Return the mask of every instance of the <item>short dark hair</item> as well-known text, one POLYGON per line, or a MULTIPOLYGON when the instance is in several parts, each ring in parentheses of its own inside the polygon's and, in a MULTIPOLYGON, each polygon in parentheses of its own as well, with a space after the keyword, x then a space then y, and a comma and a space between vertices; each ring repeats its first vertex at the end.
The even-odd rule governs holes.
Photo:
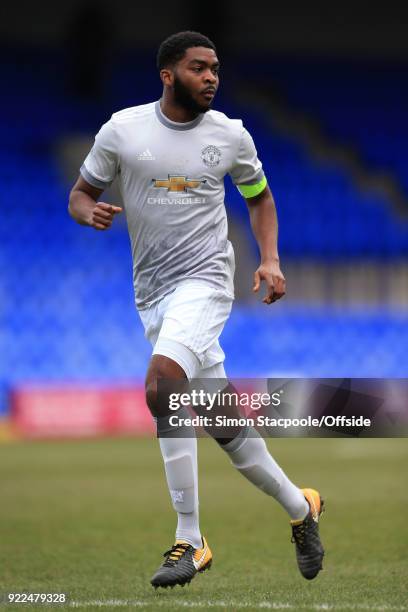
POLYGON ((207 37, 200 33, 192 31, 183 31, 170 36, 161 43, 157 55, 157 66, 159 70, 170 66, 174 66, 177 62, 183 58, 186 50, 192 47, 204 47, 212 49, 216 52, 216 48, 213 42, 207 37))

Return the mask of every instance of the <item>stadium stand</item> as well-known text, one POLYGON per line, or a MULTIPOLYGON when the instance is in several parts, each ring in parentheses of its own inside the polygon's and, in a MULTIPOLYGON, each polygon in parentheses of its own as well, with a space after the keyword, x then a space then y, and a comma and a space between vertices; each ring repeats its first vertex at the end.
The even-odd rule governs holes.
POLYGON ((243 57, 239 67, 247 80, 257 82, 261 87, 273 89, 292 109, 300 111, 318 122, 327 137, 341 145, 352 148, 361 158, 362 162, 377 172, 388 172, 398 181, 408 200, 408 168, 406 151, 408 146, 408 124, 406 118, 408 103, 408 86, 406 78, 406 62, 387 60, 378 61, 363 59, 324 59, 320 58, 303 60, 291 58, 267 59, 249 63, 243 57))
MULTIPOLYGON (((3 148, 0 166, 2 189, 3 217, 0 226, 0 393, 28 381, 113 381, 142 379, 150 350, 133 306, 130 251, 125 226, 118 224, 104 235, 76 226, 67 215, 68 188, 55 152, 58 141, 68 133, 93 133, 114 108, 145 102, 160 93, 153 66, 139 61, 137 92, 128 77, 134 60, 130 57, 122 64, 111 85, 113 92, 97 110, 91 102, 70 99, 56 75, 63 73, 64 57, 42 55, 38 63, 42 70, 16 73, 3 55, 2 70, 9 87, 0 101, 1 114, 9 119, 1 128, 3 148), (28 114, 23 90, 30 89, 30 106, 28 114)), ((311 160, 302 143, 271 129, 265 118, 247 110, 243 120, 255 139, 278 204, 280 223, 280 244, 282 257, 320 259, 326 261, 365 258, 393 260, 408 253, 408 223, 396 217, 388 202, 378 195, 361 193, 343 169, 311 160)), ((333 376, 406 376, 407 315, 378 308, 343 312, 329 308, 311 308, 277 305, 273 311, 237 305, 223 335, 229 373, 233 376, 288 375, 333 376), (240 343, 245 336, 245 351, 240 343)), ((365 113, 364 100, 372 97, 371 80, 365 89, 362 81, 354 91, 361 97, 352 99, 357 116, 351 120, 351 110, 345 111, 347 96, 337 97, 339 91, 349 91, 350 78, 358 78, 341 69, 323 77, 323 67, 313 68, 297 81, 283 63, 281 68, 274 67, 273 77, 286 85, 291 84, 293 99, 317 113, 332 129, 333 137, 343 135, 366 151, 368 163, 388 163, 396 173, 399 160, 391 156, 387 128, 398 123, 398 114, 389 118, 386 91, 394 73, 386 71, 373 113, 365 113), (375 132, 368 137, 370 119, 385 127, 381 141, 374 145, 375 132), (318 105, 324 88, 338 104, 318 105)), ((226 201, 230 213, 248 224, 245 203, 229 182, 226 201)), ((242 116, 241 109, 224 94, 219 104, 232 116, 242 116)), ((13 61, 24 65, 24 52, 13 61)))

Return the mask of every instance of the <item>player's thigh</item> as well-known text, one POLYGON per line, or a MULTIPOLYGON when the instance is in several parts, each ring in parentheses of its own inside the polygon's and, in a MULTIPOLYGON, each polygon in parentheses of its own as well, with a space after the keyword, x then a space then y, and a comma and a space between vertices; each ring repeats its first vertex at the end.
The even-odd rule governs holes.
MULTIPOLYGON (((153 396, 151 390, 155 385, 156 378, 163 377, 160 371, 165 366, 168 378, 178 379, 179 375, 189 378, 195 377, 202 365, 194 353, 183 340, 185 336, 179 329, 184 325, 186 316, 184 311, 185 307, 186 293, 184 288, 180 296, 180 291, 177 287, 174 291, 148 308, 139 311, 140 318, 145 330, 145 336, 153 346, 153 354, 148 369, 146 380, 146 389, 149 389, 149 397, 153 396), (172 325, 167 322, 163 328, 163 323, 166 315, 172 318, 172 325), (176 300, 174 300, 174 294, 177 290, 176 300), (180 367, 184 372, 180 375, 180 367), (171 368, 168 364, 175 364, 171 368), (167 329, 167 334, 163 333, 167 329), (158 341, 160 335, 160 343, 158 341)), ((153 402, 148 400, 149 407, 153 406, 153 402)))
POLYGON ((195 283, 182 285, 172 294, 163 317, 163 323, 154 349, 154 353, 158 352, 162 343, 170 340, 181 345, 189 350, 196 358, 195 377, 202 369, 223 361, 224 357, 222 350, 219 346, 218 339, 230 314, 233 300, 231 296, 226 293, 203 284, 195 283), (213 347, 219 347, 217 355, 208 363, 208 354, 213 352, 213 347))
POLYGON ((146 376, 146 385, 161 378, 168 379, 185 379, 186 375, 184 371, 177 362, 165 356, 158 354, 153 354, 150 360, 146 376))
POLYGON ((166 305, 171 296, 167 294, 163 299, 159 300, 149 307, 138 311, 144 330, 145 338, 150 342, 153 347, 157 341, 163 322, 163 318, 166 305))

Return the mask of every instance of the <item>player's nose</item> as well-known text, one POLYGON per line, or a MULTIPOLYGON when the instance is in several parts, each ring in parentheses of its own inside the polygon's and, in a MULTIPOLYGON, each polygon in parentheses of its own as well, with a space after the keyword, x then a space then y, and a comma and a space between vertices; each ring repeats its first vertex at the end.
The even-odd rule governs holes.
POLYGON ((204 75, 204 81, 215 86, 217 82, 217 77, 211 70, 207 70, 204 75))

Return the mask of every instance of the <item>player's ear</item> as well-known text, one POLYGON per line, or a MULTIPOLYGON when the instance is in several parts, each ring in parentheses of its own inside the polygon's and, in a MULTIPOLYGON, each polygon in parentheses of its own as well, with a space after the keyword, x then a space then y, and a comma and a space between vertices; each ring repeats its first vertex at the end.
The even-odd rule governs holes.
POLYGON ((174 79, 174 75, 172 70, 168 69, 162 69, 160 72, 160 76, 163 83, 163 85, 170 87, 173 86, 174 79))

